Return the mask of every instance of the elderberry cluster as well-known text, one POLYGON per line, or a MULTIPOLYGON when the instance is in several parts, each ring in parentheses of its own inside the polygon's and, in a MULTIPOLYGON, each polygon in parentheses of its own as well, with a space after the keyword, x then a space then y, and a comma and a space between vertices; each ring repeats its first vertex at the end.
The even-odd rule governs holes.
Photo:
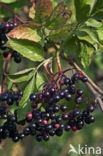
MULTIPOLYGON (((18 121, 18 110, 15 110, 13 115, 9 113, 5 104, 0 107, 0 116, 2 119, 6 119, 6 121, 0 128, 0 140, 5 139, 9 137, 10 138, 15 142, 16 142, 28 135, 36 136, 36 140, 40 142, 41 140, 48 141, 51 135, 52 136, 60 136, 62 135, 64 131, 71 131, 69 130, 76 131, 82 129, 85 124, 89 124, 94 122, 95 120, 94 116, 91 114, 95 109, 95 108, 94 104, 87 104, 86 109, 84 110, 80 110, 79 107, 83 101, 83 90, 76 87, 76 84, 79 80, 85 83, 89 80, 84 76, 78 73, 76 73, 70 78, 69 78, 64 75, 61 76, 56 78, 56 81, 53 79, 46 84, 43 88, 43 90, 38 93, 32 93, 30 96, 31 108, 31 112, 28 112, 25 119, 21 121, 18 121), (68 101, 70 101, 74 99, 75 107, 73 110, 69 110, 68 105, 68 101), (64 104, 60 104, 61 99, 62 100, 64 99, 66 100, 64 104), (19 125, 24 127, 19 131, 18 129, 19 125)), ((8 92, 1 94, 0 98, 1 102, 6 102, 7 105, 12 105, 14 102, 19 101, 22 96, 23 95, 21 91, 20 91, 16 93, 12 92, 8 92)))
POLYGON ((22 91, 18 91, 17 93, 12 91, 8 91, 0 95, 0 101, 6 103, 8 105, 13 105, 15 102, 18 106, 19 101, 23 94, 22 91))
MULTIPOLYGON (((6 36, 7 32, 8 33, 13 29, 19 25, 16 23, 9 23, 8 21, 8 23, 0 25, 0 49, 3 50, 3 56, 6 58, 7 57, 10 52, 11 54, 11 49, 6 49, 8 48, 4 45, 6 44, 8 40, 6 36)), ((18 63, 22 62, 21 61, 21 55, 15 51, 13 52, 12 53, 12 57, 13 57, 15 62, 18 63)))

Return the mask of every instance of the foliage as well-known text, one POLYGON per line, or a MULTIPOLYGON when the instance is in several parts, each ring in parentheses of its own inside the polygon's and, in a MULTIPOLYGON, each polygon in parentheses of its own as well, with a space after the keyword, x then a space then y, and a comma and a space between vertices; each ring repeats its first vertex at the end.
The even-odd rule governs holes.
MULTIPOLYGON (((15 73, 11 74, 7 74, 8 81, 19 83, 24 82, 25 89, 24 90, 24 94, 19 106, 19 119, 23 119, 24 116, 22 116, 21 109, 26 113, 29 109, 29 105, 27 105, 28 100, 31 93, 35 90, 39 90, 44 84, 47 81, 46 74, 41 74, 41 72, 37 70, 38 66, 38 62, 46 61, 51 55, 53 60, 55 59, 56 52, 50 53, 47 51, 45 51, 45 47, 54 48, 59 51, 60 55, 64 55, 67 58, 71 58, 84 68, 84 70, 88 69, 91 63, 91 62, 95 61, 97 65, 101 68, 103 68, 102 64, 103 60, 101 58, 103 51, 103 0, 94 0, 92 1, 88 0, 82 1, 84 0, 67 0, 63 1, 55 0, 38 0, 35 5, 34 10, 35 8, 35 18, 28 22, 19 26, 8 33, 7 38, 8 36, 8 41, 7 46, 14 49, 24 57, 24 63, 26 59, 30 60, 31 68, 15 73), (35 79, 37 75, 37 80, 35 79), (72 16, 74 17, 72 20, 72 16), (59 44, 59 49, 58 47, 59 44)), ((4 2, 6 4, 16 13, 21 10, 27 2, 26 0, 0 0, 0 2, 4 2)), ((11 15, 6 9, 0 6, 0 17, 5 18, 3 19, 10 17, 11 15)))

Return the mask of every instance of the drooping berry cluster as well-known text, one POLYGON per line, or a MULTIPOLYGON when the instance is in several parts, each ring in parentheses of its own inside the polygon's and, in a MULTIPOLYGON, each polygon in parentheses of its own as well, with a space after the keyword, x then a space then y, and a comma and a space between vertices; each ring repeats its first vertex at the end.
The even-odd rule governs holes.
POLYGON ((12 23, 8 22, 8 23, 1 25, 0 26, 0 49, 3 50, 3 55, 5 58, 9 55, 8 54, 12 52, 12 57, 13 57, 15 62, 18 63, 22 62, 21 61, 21 55, 18 53, 14 51, 13 53, 12 50, 6 47, 5 44, 6 44, 8 40, 6 36, 7 32, 8 33, 13 29, 19 25, 16 23, 12 23))
POLYGON ((23 94, 22 91, 18 91, 17 93, 10 91, 8 91, 0 95, 0 101, 6 103, 8 105, 12 105, 16 102, 17 105, 19 101, 23 94))
POLYGON ((16 51, 10 52, 7 51, 3 52, 4 59, 5 58, 7 58, 9 54, 10 53, 11 53, 11 57, 13 57, 15 62, 17 63, 21 63, 21 55, 17 52, 16 51))
POLYGON ((43 88, 40 92, 36 93, 32 93, 30 96, 31 106, 31 112, 27 112, 26 118, 21 121, 18 121, 18 110, 14 110, 14 114, 10 114, 7 109, 8 108, 4 105, 10 105, 17 101, 19 102, 23 92, 19 91, 18 93, 13 93, 9 92, 3 93, 0 97, 2 104, 0 108, 1 116, 2 119, 6 118, 6 122, 0 127, 0 140, 5 139, 8 137, 12 138, 13 141, 16 142, 22 139, 26 136, 31 135, 36 136, 37 141, 43 141, 41 140, 48 141, 51 135, 52 136, 60 136, 62 135, 64 131, 71 131, 69 130, 76 131, 82 129, 85 123, 88 124, 93 123, 95 120, 94 115, 93 117, 91 113, 95 110, 95 108, 94 104, 86 104, 86 109, 84 110, 80 110, 79 107, 82 103, 80 102, 83 102, 83 90, 76 87, 76 84, 79 80, 85 83, 89 80, 84 76, 78 73, 74 74, 71 78, 69 78, 65 75, 62 73, 57 73, 43 88), (70 105, 73 103, 75 103, 75 107, 70 110, 69 109, 68 104, 70 105), (18 125, 19 125, 23 126, 22 130, 18 131, 18 125), (66 100, 65 101, 62 105, 61 102, 62 100, 66 100), (24 126, 26 123, 26 127, 24 126), (72 99, 72 103, 71 102, 72 99))

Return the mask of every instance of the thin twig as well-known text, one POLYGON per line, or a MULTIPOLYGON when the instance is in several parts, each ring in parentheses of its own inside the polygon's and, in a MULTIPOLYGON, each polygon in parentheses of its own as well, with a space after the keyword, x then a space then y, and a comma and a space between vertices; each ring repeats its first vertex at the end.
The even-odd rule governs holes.
POLYGON ((102 112, 103 110, 103 102, 100 96, 103 95, 103 91, 90 79, 84 71, 82 71, 82 70, 74 61, 70 59, 70 60, 67 58, 66 58, 63 56, 67 61, 70 61, 76 70, 88 78, 88 82, 86 83, 85 83, 87 87, 88 87, 95 99, 95 103, 98 103, 100 105, 102 112))
POLYGON ((96 104, 97 102, 100 106, 102 111, 103 111, 103 101, 101 99, 100 94, 98 94, 96 90, 92 87, 90 83, 87 82, 85 83, 88 88, 91 92, 94 97, 95 101, 96 104))
POLYGON ((16 15, 11 8, 10 8, 5 4, 1 2, 0 3, 1 6, 6 8, 8 11, 9 9, 9 11, 14 17, 16 19, 22 23, 23 25, 24 23, 21 19, 21 18, 16 15))
POLYGON ((74 62, 72 60, 72 63, 75 68, 75 69, 88 78, 88 82, 94 87, 92 88, 96 88, 95 89, 99 94, 103 95, 103 91, 89 78, 85 72, 81 70, 79 66, 74 62))

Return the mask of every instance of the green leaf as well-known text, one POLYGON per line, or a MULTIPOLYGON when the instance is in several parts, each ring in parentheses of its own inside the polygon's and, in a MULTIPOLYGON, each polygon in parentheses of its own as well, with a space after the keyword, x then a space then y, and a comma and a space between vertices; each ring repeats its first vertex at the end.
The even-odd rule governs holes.
POLYGON ((80 27, 79 30, 77 30, 75 34, 76 34, 79 39, 82 40, 86 41, 91 44, 92 44, 92 47, 93 45, 96 49, 96 45, 101 43, 99 43, 99 38, 97 32, 95 30, 91 29, 88 27, 80 27))
POLYGON ((19 72, 12 74, 8 74, 6 75, 8 79, 12 82, 14 82, 18 83, 27 81, 31 79, 34 74, 34 68, 28 68, 30 69, 23 70, 19 72))
POLYGON ((97 32, 95 30, 84 27, 85 28, 81 28, 80 31, 83 31, 87 33, 91 38, 94 42, 99 43, 99 40, 97 32))
POLYGON ((18 109, 17 116, 17 120, 20 121, 26 118, 27 114, 27 113, 31 111, 31 106, 29 102, 28 102, 24 104, 23 107, 18 109))
MULTIPOLYGON (((64 49, 64 51, 65 55, 69 57, 76 58, 77 62, 78 61, 78 57, 80 52, 80 45, 79 41, 76 37, 72 37, 71 39, 66 41, 65 44, 62 45, 62 49, 64 49)), ((79 61, 80 61, 80 60, 79 59, 79 61)))
POLYGON ((88 2, 85 0, 86 1, 80 0, 74 0, 76 12, 76 18, 79 24, 80 23, 86 21, 90 14, 90 5, 86 3, 88 2))
POLYGON ((103 18, 103 9, 101 9, 99 10, 92 15, 92 17, 98 20, 102 20, 103 18))
POLYGON ((94 57, 95 62, 98 66, 99 68, 103 70, 103 47, 99 49, 94 57))
POLYGON ((64 3, 65 2, 62 2, 58 4, 54 9, 50 17, 49 17, 45 26, 46 27, 49 29, 57 29, 63 27, 65 23, 69 20, 71 16, 71 12, 66 6, 64 3))
POLYGON ((35 16, 37 17, 35 17, 38 22, 40 23, 44 22, 45 19, 50 16, 51 13, 53 9, 52 7, 52 3, 51 0, 37 0, 36 3, 36 8, 35 6, 36 14, 35 16))
POLYGON ((9 31, 11 32, 6 35, 9 37, 19 39, 25 39, 30 40, 35 42, 39 42, 41 39, 40 35, 38 33, 38 29, 42 28, 41 27, 41 25, 34 22, 26 24, 24 24, 19 26, 11 31, 9 31))
POLYGON ((27 113, 30 108, 30 105, 28 101, 29 99, 30 94, 33 92, 35 84, 35 74, 33 77, 29 82, 24 91, 23 96, 19 104, 18 113, 18 119, 19 121, 25 118, 26 111, 27 113))
POLYGON ((28 100, 31 93, 33 92, 34 88, 35 84, 34 86, 35 82, 35 76, 33 76, 33 77, 30 81, 26 87, 24 91, 23 96, 20 102, 19 106, 20 108, 23 107, 23 106, 27 101, 28 100))
POLYGON ((41 61, 45 58, 43 57, 44 53, 43 55, 43 49, 40 44, 36 43, 32 41, 27 40, 23 40, 19 39, 20 40, 16 39, 12 39, 8 37, 9 43, 12 48, 17 51, 22 55, 32 61, 41 61))
POLYGON ((97 33, 101 44, 103 45, 103 25, 102 27, 97 29, 96 31, 97 33))
POLYGON ((79 40, 83 40, 88 42, 89 43, 93 45, 94 43, 94 42, 91 38, 86 32, 82 31, 77 31, 76 34, 79 40))
POLYGON ((38 91, 42 90, 42 89, 44 85, 47 81, 47 79, 46 75, 42 72, 38 72, 36 76, 36 87, 38 91))
POLYGON ((7 4, 12 3, 18 1, 16 0, 0 0, 0 2, 7 3, 7 4))
POLYGON ((92 11, 92 15, 93 14, 97 12, 102 9, 103 9, 103 0, 96 0, 95 6, 94 7, 92 11))
POLYGON ((77 24, 73 24, 65 26, 62 28, 60 28, 56 30, 52 30, 47 37, 51 40, 55 41, 59 41, 62 40, 62 41, 66 39, 69 35, 70 33, 71 35, 71 33, 74 29, 76 25, 77 24))
POLYGON ((80 56, 81 64, 82 64, 84 68, 86 68, 90 65, 94 51, 94 48, 88 44, 81 42, 80 44, 81 48, 79 58, 80 56))
POLYGON ((67 41, 69 42, 65 43, 66 44, 62 47, 64 47, 64 53, 65 57, 69 57, 69 58, 73 57, 72 58, 77 60, 75 61, 79 64, 82 64, 84 68, 87 68, 89 65, 92 59, 92 56, 95 50, 92 45, 85 41, 80 41, 78 38, 74 37, 71 39, 67 41))
POLYGON ((90 6, 90 15, 92 11, 93 10, 95 5, 97 1, 98 0, 94 0, 90 1, 91 0, 85 0, 86 4, 90 6))
POLYGON ((92 18, 89 18, 86 22, 85 24, 88 26, 94 27, 97 28, 102 26, 102 23, 92 18))

